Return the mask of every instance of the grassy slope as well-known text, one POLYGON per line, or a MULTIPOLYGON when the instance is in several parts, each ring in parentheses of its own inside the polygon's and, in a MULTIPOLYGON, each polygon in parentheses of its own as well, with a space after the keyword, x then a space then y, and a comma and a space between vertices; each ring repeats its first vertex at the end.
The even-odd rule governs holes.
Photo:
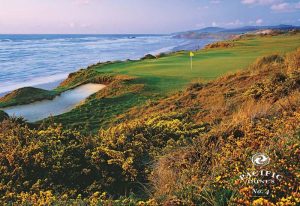
POLYGON ((255 38, 237 41, 235 43, 235 47, 205 50, 201 50, 197 52, 194 58, 194 66, 191 72, 190 67, 188 52, 179 52, 173 55, 159 59, 134 62, 118 63, 95 69, 100 72, 108 72, 125 74, 139 77, 144 82, 151 88, 161 94, 165 94, 168 92, 181 89, 189 82, 196 79, 210 80, 220 76, 228 72, 233 72, 239 69, 245 68, 258 57, 261 56, 272 53, 284 53, 296 49, 300 44, 300 35, 295 36, 280 36, 261 38, 255 38))
POLYGON ((0 107, 5 107, 18 105, 31 103, 37 101, 45 99, 53 99, 58 93, 54 91, 50 91, 42 89, 40 89, 32 87, 23 87, 25 88, 18 89, 0 98, 0 107))
POLYGON ((96 132, 100 127, 106 127, 111 123, 117 120, 117 116, 136 106, 142 105, 148 100, 154 100, 158 98, 164 97, 172 93, 183 89, 192 81, 207 81, 216 78, 229 72, 233 72, 245 68, 254 61, 257 57, 273 53, 283 54, 293 50, 300 46, 300 35, 285 35, 270 37, 255 37, 234 41, 235 46, 230 48, 223 48, 203 50, 195 52, 193 71, 190 67, 188 51, 177 52, 166 57, 150 60, 136 61, 118 62, 106 65, 94 66, 90 68, 98 73, 98 75, 127 75, 137 77, 127 84, 145 84, 143 90, 136 92, 130 92, 113 97, 93 98, 85 104, 75 109, 70 112, 53 118, 52 121, 61 123, 68 127, 74 127, 88 131, 92 131, 96 132))

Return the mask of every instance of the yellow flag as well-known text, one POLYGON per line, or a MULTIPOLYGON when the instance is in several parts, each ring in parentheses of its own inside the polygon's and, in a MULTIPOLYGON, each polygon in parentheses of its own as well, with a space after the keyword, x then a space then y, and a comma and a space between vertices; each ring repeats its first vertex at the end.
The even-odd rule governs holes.
POLYGON ((191 50, 189 54, 190 56, 191 70, 193 69, 193 60, 194 54, 191 50))

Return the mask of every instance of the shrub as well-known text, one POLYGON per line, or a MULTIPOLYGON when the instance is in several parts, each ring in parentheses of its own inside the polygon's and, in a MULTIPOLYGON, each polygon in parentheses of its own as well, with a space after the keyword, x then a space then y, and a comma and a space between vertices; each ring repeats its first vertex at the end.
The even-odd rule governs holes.
POLYGON ((0 122, 1 122, 6 119, 9 118, 8 114, 1 110, 0 111, 0 122))
POLYGON ((89 162, 89 156, 86 156, 86 152, 90 150, 93 146, 93 140, 82 136, 77 131, 64 130, 59 126, 55 126, 44 129, 36 130, 29 129, 27 126, 12 122, 4 121, 0 126, 0 161, 1 183, 0 195, 3 196, 9 192, 19 193, 28 191, 35 192, 41 190, 53 190, 75 196, 79 191, 88 193, 88 188, 95 180, 100 179, 99 173, 89 162))
POLYGON ((145 55, 145 56, 140 59, 142 60, 152 59, 156 59, 156 57, 154 55, 149 54, 145 55))
POLYGON ((269 70, 274 69, 274 66, 277 65, 282 65, 284 61, 284 58, 281 56, 277 54, 273 54, 273 55, 266 56, 258 58, 250 67, 251 70, 269 70))
POLYGON ((209 44, 205 46, 205 49, 216 48, 225 48, 234 47, 234 44, 229 42, 217 42, 215 43, 209 44))
POLYGON ((113 192, 131 190, 136 191, 141 189, 141 183, 148 183, 148 176, 151 170, 152 165, 150 164, 154 159, 156 155, 160 154, 162 150, 180 142, 189 141, 197 135, 206 131, 206 125, 197 125, 189 121, 189 120, 185 115, 173 113, 166 115, 155 115, 144 120, 138 120, 120 124, 107 130, 102 130, 99 132, 99 136, 102 141, 100 145, 92 152, 92 159, 95 165, 96 165, 106 162, 111 169, 113 180, 111 183, 113 192))
POLYGON ((196 91, 200 91, 204 86, 204 84, 200 82, 196 82, 191 84, 187 87, 187 91, 194 91, 192 90, 196 91))

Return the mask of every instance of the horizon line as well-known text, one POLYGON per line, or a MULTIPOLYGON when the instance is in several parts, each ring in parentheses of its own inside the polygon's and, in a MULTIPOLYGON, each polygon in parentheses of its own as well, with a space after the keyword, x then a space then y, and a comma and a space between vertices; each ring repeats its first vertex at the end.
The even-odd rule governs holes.
POLYGON ((195 29, 191 29, 176 31, 165 33, 0 33, 0 35, 170 35, 175 33, 192 31, 203 30, 201 29, 212 28, 231 29, 236 29, 248 27, 261 27, 284 26, 289 26, 300 27, 300 23, 299 25, 295 24, 272 24, 270 25, 248 25, 237 27, 229 27, 215 26, 211 26, 203 27, 195 29))

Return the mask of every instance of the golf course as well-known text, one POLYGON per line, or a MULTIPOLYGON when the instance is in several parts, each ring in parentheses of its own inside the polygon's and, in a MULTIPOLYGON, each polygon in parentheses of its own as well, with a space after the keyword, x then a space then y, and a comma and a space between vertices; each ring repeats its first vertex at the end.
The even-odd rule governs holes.
POLYGON ((299 167, 300 81, 300 33, 288 32, 280 35, 243 35, 236 39, 211 44, 200 50, 194 51, 191 63, 190 51, 180 51, 156 56, 148 55, 139 60, 132 60, 98 63, 70 74, 58 87, 51 91, 29 87, 18 89, 0 99, 0 105, 4 111, 0 111, 0 171, 2 175, 0 203, 10 202, 19 205, 46 205, 161 206, 254 205, 298 205, 300 196, 297 183, 299 167), (244 181, 245 174, 256 169, 250 157, 259 152, 267 153, 272 161, 262 169, 277 172, 283 178, 279 180, 272 177, 262 177, 274 182, 268 186, 272 192, 272 196, 258 197, 253 192, 258 185, 244 181), (28 107, 30 115, 34 115, 37 109, 39 114, 52 109, 54 114, 60 115, 33 122, 4 113, 8 109, 17 113, 20 107, 25 115, 28 107))
POLYGON ((170 1, 150 0, 0 0, 0 201, 0 206, 300 206, 300 0, 174 0, 170 1))
POLYGON ((51 118, 51 121, 60 123, 69 128, 80 128, 84 130, 96 132, 102 127, 106 127, 111 123, 117 121, 119 116, 134 107, 142 106, 148 101, 154 101, 185 89, 190 83, 197 82, 205 83, 226 74, 244 70, 258 58, 266 55, 275 54, 284 54, 294 50, 300 46, 300 34, 291 35, 286 34, 284 35, 262 37, 258 36, 246 37, 240 39, 227 41, 232 46, 224 48, 216 48, 202 49, 194 52, 193 63, 193 69, 191 69, 190 62, 189 51, 182 51, 164 55, 162 57, 133 61, 110 62, 101 64, 92 65, 87 69, 79 71, 66 80, 54 91, 59 92, 64 91, 78 85, 90 82, 95 82, 95 78, 97 83, 107 84, 107 88, 92 96, 82 105, 67 113, 51 118))
POLYGON ((195 52, 195 56, 193 58, 193 70, 190 69, 190 64, 189 51, 176 52, 160 58, 146 60, 122 62, 113 63, 105 66, 95 66, 90 68, 94 70, 100 75, 104 74, 119 75, 121 74, 136 77, 138 82, 145 84, 146 88, 161 95, 167 94, 171 92, 180 90, 187 86, 191 81, 208 81, 221 76, 227 73, 245 69, 246 68, 259 57, 271 54, 282 54, 296 49, 300 43, 300 35, 265 37, 257 37, 247 38, 240 40, 230 41, 234 45, 230 48, 202 49, 195 52))

